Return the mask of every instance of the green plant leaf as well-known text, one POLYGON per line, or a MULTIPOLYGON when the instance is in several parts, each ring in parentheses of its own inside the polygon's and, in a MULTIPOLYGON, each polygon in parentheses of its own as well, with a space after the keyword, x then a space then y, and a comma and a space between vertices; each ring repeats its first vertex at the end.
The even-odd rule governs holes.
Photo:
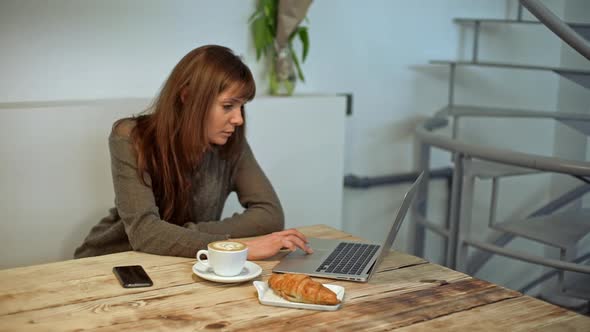
POLYGON ((268 55, 268 51, 274 46, 274 41, 276 33, 276 18, 278 7, 278 0, 258 0, 255 12, 250 16, 249 21, 250 24, 256 51, 256 58, 258 62, 262 56, 268 55))
POLYGON ((309 38, 308 31, 307 27, 300 27, 297 29, 297 33, 301 41, 302 45, 302 62, 305 62, 306 59, 308 54, 309 48, 309 38))
MULTIPOLYGON (((276 56, 275 43, 277 23, 277 16, 279 0, 258 0, 255 12, 249 18, 248 22, 250 23, 254 41, 257 61, 264 56, 272 59, 276 56)), ((293 48, 293 39, 298 38, 302 44, 301 59, 301 63, 305 62, 309 52, 310 44, 308 27, 300 26, 289 36, 288 42, 288 46, 291 52, 291 56, 299 79, 304 82, 305 78, 301 66, 299 59, 293 48)), ((270 84, 271 92, 277 92, 280 87, 278 85, 275 69, 271 67, 270 76, 270 84)), ((295 85, 287 86, 290 95, 295 85)), ((305 17, 303 22, 309 22, 309 18, 305 17)))
POLYGON ((270 5, 269 1, 263 1, 263 10, 264 14, 266 17, 270 17, 272 12, 271 3, 270 5))
POLYGON ((305 80, 300 64, 296 54, 291 44, 290 43, 289 47, 291 51, 291 55, 296 68, 299 79, 303 82, 305 82, 305 80))
POLYGON ((276 36, 276 30, 274 25, 267 22, 266 26, 267 30, 265 37, 266 37, 266 44, 270 46, 274 44, 274 40, 276 36))
POLYGON ((262 14, 258 11, 256 11, 249 17, 248 22, 250 25, 254 20, 255 19, 262 14))
POLYGON ((269 26, 269 29, 272 30, 271 36, 272 35, 273 37, 276 33, 276 19, 278 8, 278 1, 280 0, 260 0, 260 4, 262 8, 262 12, 263 12, 269 26))
POLYGON ((268 28, 266 23, 264 17, 259 17, 253 21, 251 26, 253 34, 257 60, 259 60, 261 56, 264 52, 266 48, 269 44, 269 40, 272 40, 272 36, 269 36, 268 28))

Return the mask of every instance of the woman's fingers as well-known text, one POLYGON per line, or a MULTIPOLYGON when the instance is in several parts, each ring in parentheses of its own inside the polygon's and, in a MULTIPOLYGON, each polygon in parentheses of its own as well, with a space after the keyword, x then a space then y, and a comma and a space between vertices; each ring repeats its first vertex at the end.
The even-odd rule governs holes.
POLYGON ((289 235, 285 237, 283 241, 283 245, 292 251, 296 250, 296 247, 298 247, 302 250, 307 253, 313 253, 313 251, 303 240, 296 236, 292 235, 289 235))
POLYGON ((306 236, 302 233, 299 231, 295 229, 286 229, 288 230, 281 231, 276 234, 278 234, 286 236, 292 235, 297 237, 299 238, 306 243, 308 242, 306 236))
POLYGON ((300 232, 294 229, 290 229, 274 233, 261 237, 246 242, 250 248, 247 258, 251 260, 262 259, 273 256, 281 250, 281 248, 285 248, 291 251, 295 251, 298 248, 309 254, 313 253, 313 249, 308 246, 306 237, 300 232))
POLYGON ((287 240, 292 242, 293 243, 298 247, 305 251, 307 246, 305 242, 303 240, 296 236, 292 235, 288 235, 286 238, 287 240))
POLYGON ((282 246, 290 251, 295 251, 296 249, 296 245, 288 239, 284 238, 282 241, 282 246))

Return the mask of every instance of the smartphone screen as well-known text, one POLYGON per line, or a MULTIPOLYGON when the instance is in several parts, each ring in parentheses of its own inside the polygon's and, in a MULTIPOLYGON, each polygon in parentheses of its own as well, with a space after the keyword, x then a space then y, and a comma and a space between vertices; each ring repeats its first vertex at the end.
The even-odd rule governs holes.
POLYGON ((128 288, 145 287, 149 287, 153 285, 152 281, 143 268, 139 265, 135 265, 131 266, 117 266, 113 268, 113 272, 123 287, 128 288))

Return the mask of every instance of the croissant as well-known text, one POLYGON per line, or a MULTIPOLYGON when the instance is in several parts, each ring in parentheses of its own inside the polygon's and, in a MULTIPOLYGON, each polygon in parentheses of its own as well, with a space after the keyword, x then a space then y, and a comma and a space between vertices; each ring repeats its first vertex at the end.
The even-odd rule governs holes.
POLYGON ((325 305, 335 305, 341 302, 337 298, 335 293, 320 283, 313 280, 308 275, 294 274, 272 274, 268 281, 269 287, 276 293, 287 300, 294 302, 325 305))

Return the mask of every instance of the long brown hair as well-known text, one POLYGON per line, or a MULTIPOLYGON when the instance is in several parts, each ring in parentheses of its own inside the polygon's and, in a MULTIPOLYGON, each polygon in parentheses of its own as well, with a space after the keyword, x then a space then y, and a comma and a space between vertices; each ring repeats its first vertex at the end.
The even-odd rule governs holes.
MULTIPOLYGON (((137 117, 137 123, 131 134, 137 154, 138 175, 146 185, 143 173, 150 174, 152 188, 161 218, 169 222, 181 225, 191 219, 191 210, 189 206, 191 191, 191 177, 207 149, 211 148, 207 138, 206 119, 219 94, 228 89, 236 90, 244 101, 253 100, 255 93, 255 85, 251 71, 230 49, 216 45, 206 45, 193 50, 183 57, 172 71, 155 100, 150 113, 137 117)), ((236 127, 234 133, 219 151, 223 158, 233 161, 238 157, 244 143, 245 126, 236 127)))

